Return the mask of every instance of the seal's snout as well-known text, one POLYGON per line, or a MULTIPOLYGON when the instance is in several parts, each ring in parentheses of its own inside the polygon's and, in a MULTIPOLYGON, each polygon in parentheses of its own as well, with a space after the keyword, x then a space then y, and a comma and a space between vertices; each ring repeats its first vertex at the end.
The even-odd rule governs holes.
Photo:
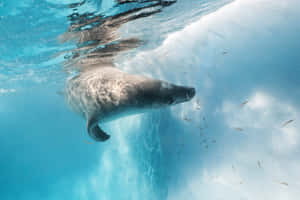
POLYGON ((175 94, 173 94, 173 100, 174 100, 172 104, 176 104, 188 101, 190 100, 195 96, 196 92, 195 88, 191 87, 181 86, 177 86, 175 94))
POLYGON ((188 99, 191 99, 195 96, 196 92, 195 88, 189 88, 187 93, 188 99))

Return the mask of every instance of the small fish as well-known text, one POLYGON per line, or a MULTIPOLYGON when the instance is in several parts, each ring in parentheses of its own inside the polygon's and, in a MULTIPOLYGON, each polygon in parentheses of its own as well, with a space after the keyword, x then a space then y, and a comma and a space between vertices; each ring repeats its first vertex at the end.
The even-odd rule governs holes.
POLYGON ((83 141, 88 144, 93 144, 93 142, 87 141, 83 141))
POLYGON ((295 120, 290 120, 286 121, 285 123, 283 123, 282 127, 284 127, 290 123, 294 121, 295 120))
POLYGON ((247 100, 243 102, 239 105, 242 107, 246 105, 249 101, 247 100))
POLYGON ((288 186, 288 183, 286 182, 280 182, 280 184, 287 186, 288 186))
POLYGON ((239 131, 243 131, 243 129, 238 127, 236 127, 235 130, 239 131))
POLYGON ((259 160, 257 163, 259 168, 263 168, 261 166, 261 162, 259 160))
POLYGON ((216 143, 216 140, 212 140, 212 143, 216 143))

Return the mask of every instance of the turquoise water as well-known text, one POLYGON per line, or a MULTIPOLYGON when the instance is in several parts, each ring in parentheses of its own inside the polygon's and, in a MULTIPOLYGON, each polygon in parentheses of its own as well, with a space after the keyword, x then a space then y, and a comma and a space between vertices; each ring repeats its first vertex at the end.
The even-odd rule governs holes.
POLYGON ((77 72, 67 65, 81 48, 76 39, 61 44, 62 35, 67 32, 71 24, 70 15, 75 13, 106 17, 115 16, 138 7, 145 7, 149 2, 120 4, 110 1, 90 0, 79 3, 75 1, 39 0, 10 1, 0 0, 0 194, 1 199, 18 200, 53 199, 102 199, 166 199, 170 200, 197 199, 273 199, 277 200, 297 199, 299 195, 300 137, 299 77, 300 73, 299 6, 298 0, 238 0, 234 1, 212 0, 201 1, 197 0, 183 1, 179 0, 171 5, 152 8, 161 12, 124 23, 117 31, 120 39, 134 37, 143 40, 142 44, 116 56, 114 61, 118 67, 128 72, 146 75, 178 84, 195 86, 197 93, 192 101, 169 108, 125 118, 108 123, 102 127, 112 135, 111 139, 104 143, 97 143, 90 139, 86 131, 86 121, 70 110, 61 94, 67 79, 77 72))

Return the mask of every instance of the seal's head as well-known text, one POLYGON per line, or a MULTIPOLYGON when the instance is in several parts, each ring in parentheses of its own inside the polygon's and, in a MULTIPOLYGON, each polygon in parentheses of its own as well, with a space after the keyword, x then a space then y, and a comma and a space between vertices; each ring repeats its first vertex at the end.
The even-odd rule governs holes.
POLYGON ((149 82, 145 84, 143 84, 142 91, 140 94, 142 94, 139 98, 141 99, 144 104, 149 106, 152 108, 156 108, 173 105, 191 100, 195 95, 195 89, 191 87, 181 86, 162 81, 152 81, 154 82, 149 82))
POLYGON ((195 88, 192 87, 180 86, 165 82, 161 82, 161 86, 159 92, 158 92, 160 95, 159 101, 160 101, 164 104, 169 105, 173 105, 191 100, 195 95, 195 88))

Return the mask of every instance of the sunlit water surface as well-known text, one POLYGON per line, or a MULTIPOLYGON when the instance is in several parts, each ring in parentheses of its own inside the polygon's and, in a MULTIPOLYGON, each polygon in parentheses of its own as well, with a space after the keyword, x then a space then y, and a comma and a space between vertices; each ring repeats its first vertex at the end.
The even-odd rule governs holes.
POLYGON ((70 27, 70 15, 90 13, 96 15, 113 16, 132 8, 132 3, 119 5, 115 2, 95 0, 79 2, 68 0, 0 0, 0 199, 25 200, 108 199, 145 199, 174 200, 191 199, 217 200, 221 199, 244 200, 249 199, 296 200, 300 195, 300 130, 300 87, 300 44, 299 35, 300 3, 296 0, 232 0, 179 0, 171 6, 164 7, 161 12, 126 23, 118 31, 120 38, 136 37, 145 41, 137 48, 116 57, 115 62, 118 67, 128 72, 146 75, 180 84, 196 86, 197 94, 193 101, 165 109, 120 119, 102 126, 113 136, 106 143, 96 143, 89 138, 86 132, 86 122, 67 107, 62 94, 65 82, 72 74, 64 64, 74 49, 78 48, 75 40, 60 44, 60 38, 70 27))

